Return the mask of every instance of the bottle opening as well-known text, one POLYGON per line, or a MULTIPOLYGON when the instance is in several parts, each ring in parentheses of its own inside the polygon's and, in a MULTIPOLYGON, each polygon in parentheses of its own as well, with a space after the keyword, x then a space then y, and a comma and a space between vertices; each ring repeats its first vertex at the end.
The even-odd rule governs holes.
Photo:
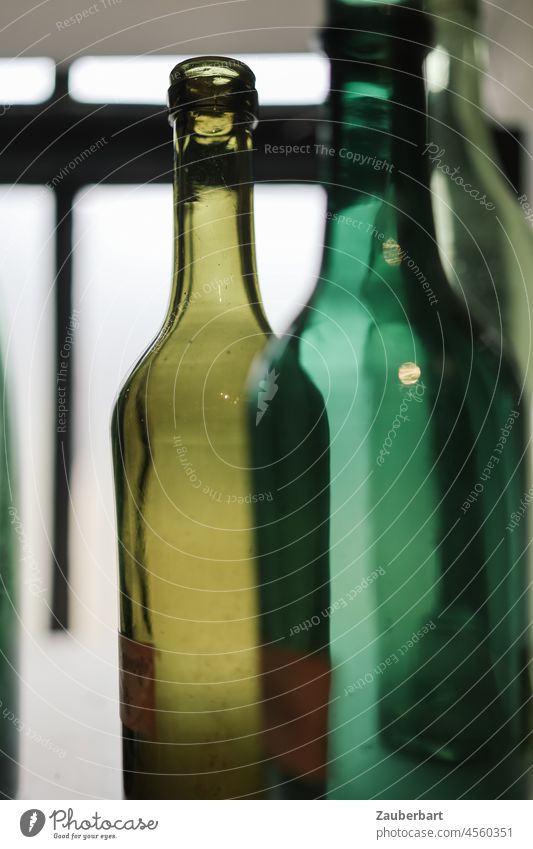
POLYGON ((175 66, 171 73, 168 94, 169 119, 172 124, 177 114, 182 109, 219 113, 238 112, 247 114, 254 125, 257 123, 258 101, 254 75, 250 68, 241 61, 229 57, 207 56, 186 60, 175 66))

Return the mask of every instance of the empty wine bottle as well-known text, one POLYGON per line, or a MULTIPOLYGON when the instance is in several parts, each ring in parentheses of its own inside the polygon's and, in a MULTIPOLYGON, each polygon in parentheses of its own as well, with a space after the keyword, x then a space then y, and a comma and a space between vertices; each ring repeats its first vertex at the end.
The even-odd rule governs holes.
MULTIPOLYGON (((274 640, 279 657, 284 648, 287 668, 301 646, 318 662, 312 681, 323 686, 319 697, 305 709, 296 697, 310 682, 285 678, 283 721, 296 726, 320 715, 315 740, 327 729, 317 761, 294 762, 291 741, 270 756, 279 776, 277 795, 306 795, 312 778, 316 794, 330 798, 519 798, 524 796, 524 721, 527 696, 524 525, 510 522, 526 491, 524 422, 519 387, 509 362, 491 348, 448 284, 438 254, 429 188, 423 61, 431 40, 430 23, 419 2, 385 3, 330 0, 322 41, 333 65, 328 120, 319 149, 324 162, 328 204, 323 262, 315 293, 287 336, 270 344, 254 377, 275 372, 279 388, 257 428, 254 419, 257 385, 252 388, 250 426, 257 489, 266 481, 275 496, 270 504, 256 504, 263 641, 274 640), (299 536, 286 533, 287 516, 310 505, 299 536), (314 387, 315 406, 303 403, 299 386, 303 374, 314 387), (300 586, 286 593, 297 568, 300 586), (329 525, 329 561, 323 531, 329 525), (299 540, 298 558, 291 555, 299 540)), ((270 665, 263 662, 264 694, 273 675, 270 665)))
POLYGON ((256 584, 252 547, 252 501, 271 499, 271 492, 251 492, 247 449, 245 382, 254 356, 262 349, 270 331, 262 308, 256 275, 252 212, 252 130, 256 122, 257 98, 252 71, 243 64, 228 58, 208 57, 182 62, 172 71, 169 104, 175 147, 175 262, 171 303, 163 329, 125 381, 116 405, 112 427, 119 539, 121 703, 125 793, 128 798, 227 798, 256 796, 262 788, 258 670, 256 584))
POLYGON ((530 315, 533 298, 533 235, 529 221, 533 220, 530 203, 525 194, 520 197, 522 208, 518 205, 515 192, 501 168, 481 96, 481 74, 485 68, 485 47, 479 32, 479 0, 430 0, 428 7, 432 12, 435 30, 434 47, 427 59, 429 126, 425 151, 432 168, 431 184, 438 242, 444 267, 451 285, 455 287, 467 306, 485 327, 497 346, 506 349, 517 362, 531 402, 533 392, 532 335, 530 315))

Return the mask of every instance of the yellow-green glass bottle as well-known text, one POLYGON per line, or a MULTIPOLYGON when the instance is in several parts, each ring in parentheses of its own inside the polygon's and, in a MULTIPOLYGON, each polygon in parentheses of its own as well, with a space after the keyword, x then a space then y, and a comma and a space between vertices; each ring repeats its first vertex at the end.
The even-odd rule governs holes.
POLYGON ((123 728, 124 787, 127 798, 235 798, 260 796, 262 787, 256 600, 252 538, 252 501, 271 498, 271 493, 250 491, 245 420, 245 382, 253 359, 264 346, 270 331, 259 296, 254 249, 252 198, 252 132, 256 122, 257 100, 254 75, 246 65, 228 58, 206 57, 180 63, 172 72, 169 93, 170 120, 174 127, 175 169, 174 174, 175 256, 171 302, 162 330, 133 369, 119 393, 112 424, 119 549, 121 712, 123 728))

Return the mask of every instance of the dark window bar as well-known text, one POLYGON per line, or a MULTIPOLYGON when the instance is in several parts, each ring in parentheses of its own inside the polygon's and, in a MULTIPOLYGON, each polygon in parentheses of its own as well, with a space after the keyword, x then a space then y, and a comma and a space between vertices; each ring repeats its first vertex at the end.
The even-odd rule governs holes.
MULTIPOLYGON (((172 140, 165 109, 161 107, 123 104, 89 104, 77 102, 68 95, 67 73, 58 71, 54 95, 47 103, 30 106, 11 106, 1 120, 0 183, 46 185, 53 189, 56 197, 55 273, 56 366, 59 371, 60 354, 72 309, 72 203, 77 191, 87 184, 141 184, 153 182, 170 182, 172 178, 172 140), (97 148, 69 169, 69 164, 92 145, 97 148)), ((261 120, 255 135, 255 177, 258 182, 316 182, 318 178, 318 158, 313 154, 321 107, 284 107, 268 106, 260 109, 261 120), (306 151, 288 156, 267 153, 268 145, 310 146, 306 151)), ((63 385, 69 410, 59 429, 56 412, 54 466, 53 577, 50 628, 67 629, 69 624, 69 574, 68 551, 69 527, 69 485, 72 455, 72 411, 74 407, 72 348, 63 385)), ((508 179, 517 190, 523 187, 519 135, 509 130, 495 129, 495 139, 508 179)), ((56 398, 56 372, 51 390, 56 398)))

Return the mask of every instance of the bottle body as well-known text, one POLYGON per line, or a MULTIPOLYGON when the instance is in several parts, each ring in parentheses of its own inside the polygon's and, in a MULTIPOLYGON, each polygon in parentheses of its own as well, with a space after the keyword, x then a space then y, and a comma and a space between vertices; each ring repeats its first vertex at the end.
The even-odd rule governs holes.
POLYGON ((177 171, 175 300, 161 334, 127 380, 118 399, 112 423, 119 537, 122 718, 124 733, 124 786, 129 798, 220 798, 255 797, 261 790, 256 581, 252 553, 252 499, 269 495, 251 492, 244 411, 244 384, 253 358, 264 345, 268 331, 257 293, 252 251, 251 193, 248 171, 233 161, 238 157, 249 164, 251 141, 249 125, 228 111, 222 115, 207 108, 198 114, 179 116, 176 123, 177 171))
MULTIPOLYGON (((360 32, 328 44, 328 53, 340 59, 333 76, 328 219, 323 265, 315 295, 288 339, 270 345, 262 370, 277 369, 279 386, 299 367, 324 403, 328 427, 329 549, 327 606, 317 596, 310 621, 330 662, 329 709, 323 770, 326 798, 523 798, 526 687, 525 527, 508 530, 511 513, 526 490, 524 417, 518 385, 510 366, 489 348, 449 289, 436 250, 429 196, 423 175, 424 101, 420 67, 411 44, 407 55, 395 52, 410 29, 403 8, 383 15, 377 5, 333 22, 360 32), (358 152, 357 174, 348 170, 342 151, 358 152), (390 42, 380 33, 384 22, 392 28, 390 42)), ((271 576, 275 531, 258 534, 262 596, 271 576)), ((277 395, 265 415, 264 425, 280 435, 288 426, 292 413, 277 395)), ((264 476, 258 459, 274 439, 251 427, 257 488, 264 476)), ((289 649, 295 636, 296 605, 286 605, 278 629, 289 649)), ((276 497, 269 513, 256 504, 257 525, 276 525, 276 497)), ((270 462, 274 479, 284 480, 280 455, 270 462)), ((311 597, 312 580, 301 587, 301 596, 311 597)), ((275 568, 290 573, 293 563, 287 559, 275 568)), ((309 489, 309 502, 319 491, 309 489)))
MULTIPOLYGON (((269 457, 272 504, 255 504, 259 534, 260 577, 264 609, 277 611, 276 636, 285 643, 287 658, 305 637, 307 652, 330 661, 315 670, 315 680, 331 683, 328 698, 322 692, 319 704, 330 705, 320 773, 327 777, 323 787, 309 782, 308 768, 289 774, 278 766, 285 759, 276 751, 281 795, 297 784, 303 797, 313 788, 329 798, 524 798, 524 711, 527 697, 525 541, 520 527, 508 530, 512 511, 525 493, 521 451, 524 414, 511 380, 504 392, 493 361, 479 340, 458 339, 454 329, 442 352, 442 338, 415 335, 410 320, 385 321, 345 308, 338 311, 321 303, 320 321, 304 320, 297 348, 321 353, 298 363, 325 401, 330 441, 318 447, 329 454, 328 477, 307 488, 304 503, 308 510, 326 486, 331 502, 309 516, 308 538, 318 537, 329 521, 329 581, 325 578, 314 548, 299 560, 279 554, 278 484, 285 479, 265 447, 288 430, 295 411, 273 400, 264 423, 272 435, 256 434, 254 465, 269 457), (303 578, 293 596, 281 591, 296 567, 303 578), (462 368, 469 361, 471 386, 462 368), (496 381, 498 402, 490 398, 496 381), (274 583, 273 552, 278 552, 274 583)), ((294 371, 295 350, 278 349, 279 342, 270 348, 264 369, 275 368, 280 386, 294 371)), ((356 262, 350 261, 323 275, 331 282, 354 276, 356 262)), ((258 470, 255 488, 268 476, 258 470)), ((324 542, 315 550, 325 559, 324 542)), ((285 512, 295 512, 294 499, 285 512)))
POLYGON ((121 556, 121 622, 125 780, 127 794, 138 795, 137 785, 145 798, 199 798, 238 796, 257 791, 258 734, 257 646, 254 568, 251 553, 251 498, 243 430, 242 400, 247 370, 258 348, 258 338, 242 342, 248 329, 236 323, 218 336, 216 353, 202 337, 216 328, 189 328, 193 341, 166 345, 157 356, 142 364, 123 392, 117 407, 115 461, 129 488, 119 509, 121 556), (152 692, 144 709, 135 711, 135 703, 143 705, 142 682, 135 675, 142 674, 152 692))
POLYGON ((271 500, 254 503, 260 610, 260 692, 263 704, 264 750, 266 785, 269 798, 299 799, 316 798, 324 793, 326 788, 327 726, 331 670, 327 612, 330 601, 329 552, 329 504, 330 492, 328 424, 324 397, 302 362, 298 331, 288 337, 275 342, 267 356, 260 358, 251 375, 250 413, 251 453, 255 484, 271 493, 271 500))
MULTIPOLYGON (((501 428, 519 427, 522 415, 515 394, 500 392, 497 407, 481 381, 492 383, 496 375, 478 347, 445 338, 443 354, 431 340, 413 332, 413 323, 373 321, 358 329, 367 344, 354 346, 361 374, 353 416, 347 417, 347 399, 340 398, 329 418, 332 432, 341 435, 347 424, 350 433, 331 450, 331 472, 339 481, 338 493, 332 485, 331 556, 331 596, 348 604, 329 620, 333 677, 329 731, 329 798, 490 798, 524 791, 514 783, 524 772, 516 747, 523 740, 519 718, 523 705, 523 563, 512 555, 512 541, 504 525, 510 509, 504 495, 507 482, 501 455, 501 428), (470 355, 472 387, 460 376, 463 362, 470 355), (500 508, 506 518, 493 525, 500 508)), ((335 383, 349 383, 349 369, 335 375, 335 383)))

